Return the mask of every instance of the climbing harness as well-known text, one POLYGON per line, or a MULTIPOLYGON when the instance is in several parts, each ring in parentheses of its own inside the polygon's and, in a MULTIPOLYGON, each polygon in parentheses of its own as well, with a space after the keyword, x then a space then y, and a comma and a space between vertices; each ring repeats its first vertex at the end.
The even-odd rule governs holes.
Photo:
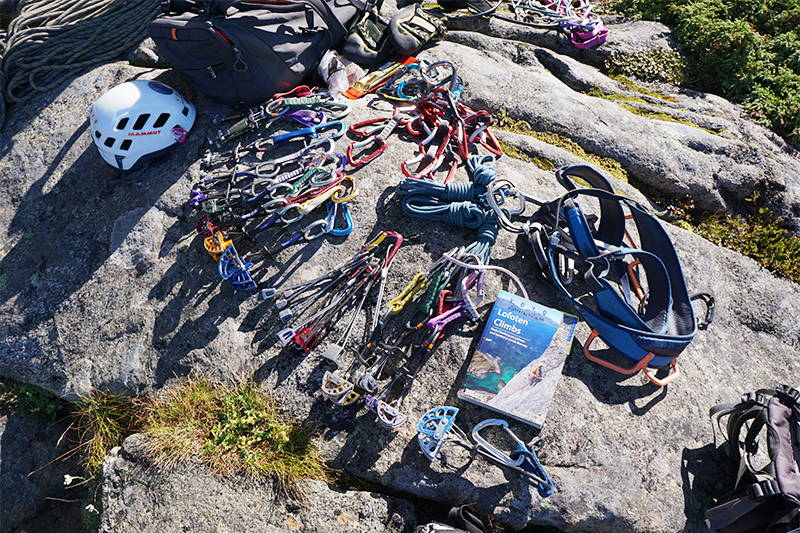
MULTIPOLYGON (((556 179, 569 191, 558 199, 542 204, 518 192, 509 192, 509 184, 502 181, 490 184, 487 198, 501 225, 509 231, 526 234, 540 271, 565 297, 592 329, 582 351, 587 359, 628 376, 640 371, 654 384, 663 387, 678 377, 677 358, 693 339, 698 327, 680 263, 671 240, 659 221, 636 202, 615 193, 609 181, 590 166, 576 165, 557 170, 556 179), (514 195, 524 203, 530 200, 539 207, 523 226, 514 223, 496 200, 506 201, 514 195), (634 365, 622 367, 590 352, 591 343, 598 337, 634 365), (580 202, 595 198, 599 203, 599 216, 591 215, 580 202), (670 368, 671 374, 662 380, 651 373, 651 369, 670 368), (592 188, 578 188, 574 179, 586 181, 592 188), (637 247, 632 236, 635 230, 641 244, 637 247), (632 220, 634 225, 626 230, 627 220, 632 220)), ((713 316, 713 298, 705 299, 708 310, 704 328, 713 316)))
POLYGON ((541 464, 534 449, 525 443, 511 430, 507 421, 500 419, 488 419, 476 424, 471 433, 471 438, 456 424, 457 408, 448 406, 439 406, 431 409, 422 416, 417 425, 417 441, 424 455, 432 462, 442 458, 442 450, 448 445, 452 444, 460 446, 471 452, 479 454, 497 466, 519 474, 526 481, 536 487, 539 494, 543 499, 549 496, 555 491, 554 483, 541 464), (481 432, 489 428, 499 428, 514 442, 515 448, 508 455, 490 443, 481 432))

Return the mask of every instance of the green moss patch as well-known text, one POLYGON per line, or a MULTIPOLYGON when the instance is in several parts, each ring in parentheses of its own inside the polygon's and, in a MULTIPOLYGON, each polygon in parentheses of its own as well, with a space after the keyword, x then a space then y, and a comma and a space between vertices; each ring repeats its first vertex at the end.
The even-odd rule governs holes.
POLYGON ((593 87, 586 94, 590 96, 607 100, 617 102, 625 102, 650 103, 639 97, 622 95, 613 93, 606 93, 599 88, 593 87))
POLYGON ((570 152, 580 158, 605 171, 623 181, 628 181, 629 177, 627 172, 621 164, 613 159, 588 152, 570 138, 551 132, 543 132, 534 130, 529 123, 523 120, 516 120, 510 117, 505 110, 501 110, 497 116, 496 128, 523 135, 527 135, 570 152))
POLYGON ((630 78, 624 75, 618 74, 610 74, 609 77, 623 85, 628 90, 669 102, 678 103, 679 100, 673 97, 664 94, 654 90, 652 90, 638 84, 630 78))
POLYGON ((501 140, 498 140, 499 145, 503 150, 504 154, 510 157, 534 164, 539 168, 543 170, 550 171, 556 168, 555 164, 549 159, 542 157, 531 156, 519 149, 501 140))
POLYGON ((702 127, 691 121, 677 118, 665 113, 638 108, 626 103, 621 103, 620 106, 628 111, 637 115, 652 119, 682 124, 690 126, 716 135, 719 132, 702 127))

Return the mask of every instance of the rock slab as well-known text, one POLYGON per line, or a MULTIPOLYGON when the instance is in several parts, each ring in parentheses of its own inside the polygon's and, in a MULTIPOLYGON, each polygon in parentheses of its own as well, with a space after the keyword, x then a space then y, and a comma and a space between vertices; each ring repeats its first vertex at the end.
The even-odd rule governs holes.
POLYGON ((306 481, 300 486, 306 495, 304 500, 288 501, 276 492, 273 482, 221 477, 212 474, 199 464, 183 463, 168 471, 148 464, 145 435, 137 434, 126 439, 122 447, 115 448, 106 459, 103 469, 103 514, 101 531, 105 533, 166 533, 190 531, 238 532, 245 531, 261 531, 265 533, 301 532, 306 533, 409 533, 416 524, 415 509, 409 502, 397 498, 366 492, 340 492, 319 481, 306 481))
MULTIPOLYGON (((149 393, 196 369, 226 381, 252 376, 277 395, 292 415, 324 428, 323 451, 333 466, 386 487, 447 504, 474 502, 480 511, 517 530, 529 524, 550 524, 569 532, 693 533, 703 531, 702 514, 714 495, 724 491, 724 468, 713 448, 707 413, 710 406, 759 388, 800 381, 800 323, 785 318, 800 316, 800 287, 767 272, 755 262, 676 227, 668 226, 684 265, 690 292, 713 291, 717 299, 716 322, 681 355, 682 379, 662 391, 636 377, 625 378, 586 362, 576 345, 568 360, 542 433, 540 455, 560 490, 544 501, 528 485, 479 459, 458 471, 427 462, 418 450, 412 422, 433 406, 452 403, 481 327, 456 327, 420 374, 404 407, 411 422, 394 434, 381 431, 370 414, 336 410, 316 394, 326 362, 280 349, 268 334, 274 324, 269 306, 220 284, 215 266, 193 232, 193 218, 184 208, 211 126, 210 115, 221 110, 193 93, 174 73, 115 63, 91 71, 60 91, 40 97, 11 116, 0 143, 0 336, 0 375, 37 384, 65 397, 97 388, 149 393), (177 88, 198 105, 200 116, 188 142, 141 174, 120 177, 99 158, 87 131, 87 112, 92 100, 105 90, 132 77, 155 77, 177 88)), ((591 153, 616 159, 637 182, 670 194, 689 194, 709 209, 734 208, 737 201, 762 188, 773 190, 775 207, 796 222, 798 162, 795 152, 721 98, 673 88, 657 109, 688 118, 705 129, 647 117, 587 94, 590 87, 627 94, 625 88, 582 61, 527 42, 495 39, 472 30, 450 33, 451 40, 425 51, 424 58, 453 60, 465 78, 467 103, 527 121, 537 130, 566 136, 591 153)), ((351 209, 357 228, 345 242, 319 240, 306 247, 282 251, 262 272, 265 286, 279 278, 310 279, 348 257, 377 229, 401 230, 412 242, 400 252, 386 291, 397 295, 416 272, 423 271, 446 250, 469 243, 475 234, 404 217, 391 193, 401 176, 400 163, 413 157, 416 145, 393 136, 385 154, 355 174, 361 194, 351 209)), ((504 232, 495 246, 492 260, 523 277, 532 300, 566 310, 566 302, 534 273, 527 242, 504 232)), ((505 156, 497 162, 497 173, 539 200, 549 200, 562 193, 551 173, 505 156)), ((560 162, 575 162, 575 154, 517 138, 521 151, 560 162)), ((463 404, 458 423, 467 429, 493 414, 463 404)), ((380 115, 368 98, 354 103, 351 123, 380 115)), ((647 204, 646 197, 629 183, 612 179, 616 189, 647 204)), ((493 276, 486 285, 489 296, 508 284, 493 276)), ((233 486, 217 485, 230 494, 219 505, 238 494, 233 486)), ((525 440, 535 437, 529 429, 516 427, 525 440)), ((576 337, 584 340, 589 332, 582 327, 576 337)), ((462 168, 455 179, 467 180, 462 168)))

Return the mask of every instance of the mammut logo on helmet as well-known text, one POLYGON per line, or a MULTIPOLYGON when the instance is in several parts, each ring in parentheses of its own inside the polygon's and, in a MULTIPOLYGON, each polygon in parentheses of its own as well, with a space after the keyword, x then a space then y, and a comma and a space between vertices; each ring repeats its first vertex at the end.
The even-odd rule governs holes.
POLYGON ((161 130, 153 130, 155 131, 143 132, 128 133, 128 136, 139 136, 156 135, 161 133, 161 130))

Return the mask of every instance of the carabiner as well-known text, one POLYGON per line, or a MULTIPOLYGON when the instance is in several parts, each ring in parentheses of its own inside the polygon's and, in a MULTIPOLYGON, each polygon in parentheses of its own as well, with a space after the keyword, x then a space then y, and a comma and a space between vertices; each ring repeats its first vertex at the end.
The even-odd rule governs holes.
POLYGON ((360 192, 356 185, 354 177, 347 175, 337 185, 338 190, 331 195, 330 199, 336 203, 346 203, 354 199, 360 192))
POLYGON ((328 233, 335 236, 347 236, 353 231, 354 227, 353 221, 346 203, 337 203, 333 200, 328 206, 328 214, 326 218, 328 233), (335 227, 337 215, 340 210, 345 221, 345 228, 337 228, 335 227))
POLYGON ((280 247, 285 247, 302 242, 309 242, 321 237, 329 232, 327 220, 317 220, 298 231, 290 238, 287 241, 280 243, 280 247))
POLYGON ((287 205, 286 205, 276 211, 276 215, 278 215, 283 223, 287 225, 299 221, 307 213, 303 211, 303 204, 292 203, 287 205), (288 216, 287 213, 294 211, 292 210, 296 211, 295 216, 288 216))
POLYGON ((283 200, 290 197, 295 191, 295 187, 289 183, 283 182, 277 182, 279 183, 274 183, 267 188, 267 189, 272 200, 270 201, 283 200), (279 194, 279 190, 284 190, 287 194, 279 194))
POLYGON ((524 462, 525 458, 521 456, 514 461, 511 457, 490 444, 480 435, 480 431, 488 427, 499 427, 504 430, 509 437, 520 447, 527 450, 527 447, 511 430, 507 421, 500 419, 488 419, 476 424, 472 431, 472 436, 478 446, 501 463, 513 467, 518 467, 524 462))
POLYGON ((330 129, 335 128, 332 134, 324 138, 329 139, 337 139, 343 136, 347 130, 347 125, 341 121, 331 121, 302 129, 277 135, 272 138, 273 144, 278 144, 293 139, 301 137, 320 138, 320 131, 326 131, 330 129))

